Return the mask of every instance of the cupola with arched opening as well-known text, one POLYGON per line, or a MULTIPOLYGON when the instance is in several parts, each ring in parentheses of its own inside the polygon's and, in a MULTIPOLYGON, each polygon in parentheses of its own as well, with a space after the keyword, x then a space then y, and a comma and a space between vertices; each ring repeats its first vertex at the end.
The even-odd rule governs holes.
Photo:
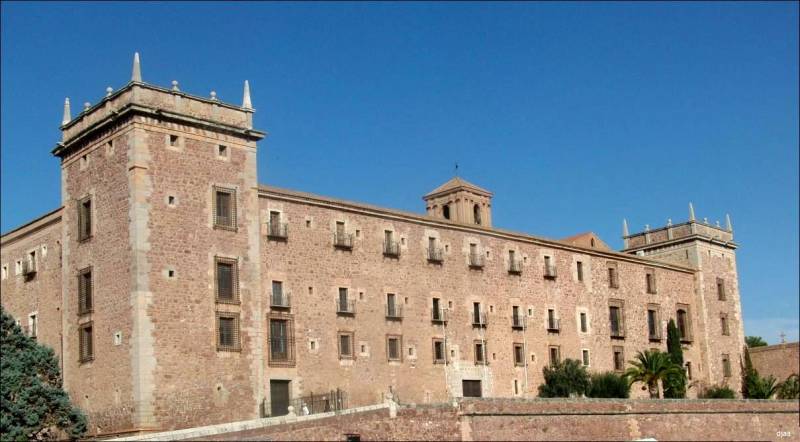
POLYGON ((491 203, 492 193, 456 176, 423 197, 428 215, 461 223, 491 227, 491 203))

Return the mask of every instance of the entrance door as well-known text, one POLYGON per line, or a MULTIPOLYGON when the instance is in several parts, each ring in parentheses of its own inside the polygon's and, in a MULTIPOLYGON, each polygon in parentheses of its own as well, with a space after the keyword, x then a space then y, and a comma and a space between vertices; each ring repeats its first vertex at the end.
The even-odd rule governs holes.
POLYGON ((282 380, 270 380, 270 390, 271 416, 282 416, 288 414, 289 398, 289 387, 290 381, 282 380))
POLYGON ((463 397, 482 397, 481 388, 481 380, 462 380, 463 397))

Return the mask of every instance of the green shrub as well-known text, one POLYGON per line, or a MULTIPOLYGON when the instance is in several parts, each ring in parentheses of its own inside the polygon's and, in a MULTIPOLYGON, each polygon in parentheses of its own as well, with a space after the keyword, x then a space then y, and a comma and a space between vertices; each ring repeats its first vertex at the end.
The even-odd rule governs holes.
POLYGON ((86 418, 80 410, 72 405, 67 394, 63 389, 58 362, 52 349, 39 344, 33 339, 24 335, 11 316, 0 306, 0 388, 0 434, 3 440, 15 440, 79 438, 86 432, 86 418))
POLYGON ((769 399, 778 392, 779 385, 776 384, 776 380, 773 376, 763 377, 756 373, 748 387, 749 398, 754 399, 769 399))
POLYGON ((735 392, 727 386, 711 386, 704 391, 700 396, 701 399, 735 399, 735 392))
POLYGON ((778 392, 778 399, 800 399, 800 379, 797 374, 791 374, 780 386, 778 392))
POLYGON ((543 372, 545 383, 539 386, 539 396, 545 398, 579 396, 584 395, 589 387, 590 383, 590 378, 585 368, 580 361, 572 359, 567 359, 562 362, 557 363, 551 367, 547 366, 543 368, 543 372))
POLYGON ((591 375, 591 383, 586 395, 587 397, 598 398, 628 398, 630 394, 630 385, 626 378, 613 372, 606 372, 602 373, 596 373, 591 375))
POLYGON ((662 381, 665 398, 685 398, 686 392, 687 377, 684 366, 683 351, 680 341, 679 332, 675 324, 674 319, 670 319, 668 323, 667 332, 667 346, 671 361, 680 369, 666 375, 662 381))

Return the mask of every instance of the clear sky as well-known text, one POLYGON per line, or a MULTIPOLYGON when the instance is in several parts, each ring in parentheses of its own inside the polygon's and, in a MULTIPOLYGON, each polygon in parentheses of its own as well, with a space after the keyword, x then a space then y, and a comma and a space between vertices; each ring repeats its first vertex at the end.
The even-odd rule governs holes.
POLYGON ((86 101, 96 103, 109 85, 117 89, 129 81, 133 51, 141 52, 144 81, 164 86, 177 79, 184 91, 204 96, 214 89, 221 100, 241 104, 243 79, 251 81, 256 127, 271 133, 259 146, 259 180, 263 183, 410 211, 424 212, 421 196, 451 177, 457 161, 461 176, 494 192, 493 221, 499 227, 558 239, 591 229, 619 250, 622 218, 627 218, 632 230, 686 220, 688 201, 712 223, 730 213, 734 225, 746 334, 759 334, 774 344, 783 330, 792 341, 798 339, 798 3, 459 3, 275 3, 2 3, 2 223, 3 232, 60 206, 59 163, 49 152, 59 140, 63 99, 70 96, 75 115, 86 101))

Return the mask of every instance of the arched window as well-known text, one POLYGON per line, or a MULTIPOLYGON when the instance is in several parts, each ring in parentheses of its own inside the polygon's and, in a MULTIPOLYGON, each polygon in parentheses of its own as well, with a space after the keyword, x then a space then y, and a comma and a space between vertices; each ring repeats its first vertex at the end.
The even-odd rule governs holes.
POLYGON ((450 219, 450 206, 449 204, 447 204, 442 207, 443 212, 443 217, 446 219, 450 219))
POLYGON ((480 206, 476 203, 473 208, 474 220, 475 224, 481 225, 481 219, 480 206))
POLYGON ((679 334, 681 339, 685 339, 688 335, 687 334, 687 314, 685 310, 679 309, 677 312, 677 326, 679 334))
POLYGON ((594 248, 595 246, 595 242, 594 238, 591 238, 590 241, 591 247, 594 248))

